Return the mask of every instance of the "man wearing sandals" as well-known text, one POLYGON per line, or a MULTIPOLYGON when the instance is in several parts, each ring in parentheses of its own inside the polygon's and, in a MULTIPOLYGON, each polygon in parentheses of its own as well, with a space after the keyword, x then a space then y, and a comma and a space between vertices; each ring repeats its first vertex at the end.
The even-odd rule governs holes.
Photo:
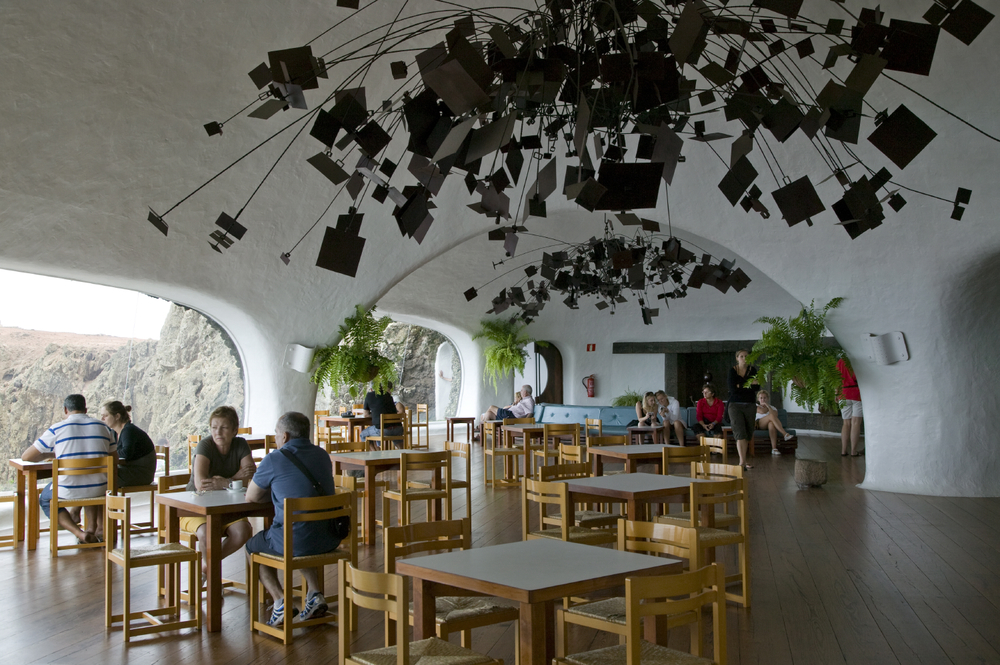
MULTIPOLYGON (((276 425, 275 443, 278 449, 268 454, 261 462, 247 488, 246 499, 251 502, 272 502, 275 514, 271 527, 256 534, 246 543, 247 558, 254 552, 278 556, 283 554, 284 499, 312 497, 318 495, 312 479, 306 476, 285 454, 290 453, 311 472, 326 497, 335 493, 331 461, 328 454, 310 441, 311 420, 299 412, 288 412, 281 416, 276 425)), ((286 615, 281 584, 274 569, 261 566, 259 579, 275 601, 268 626, 281 626, 286 618, 293 620, 307 620, 324 614, 329 608, 320 587, 317 567, 300 570, 307 586, 306 601, 301 613, 293 607, 286 615)), ((326 521, 296 523, 294 536, 295 556, 306 556, 326 553, 338 548, 339 542, 332 534, 326 521)))
MULTIPOLYGON (((52 458, 103 458, 109 455, 116 455, 116 444, 113 432, 105 423, 87 415, 85 396, 74 394, 64 398, 65 419, 51 426, 22 455, 23 461, 36 462, 52 458)), ((97 543, 103 538, 103 510, 101 506, 86 506, 84 510, 88 527, 86 531, 80 528, 76 518, 65 508, 60 508, 57 520, 59 527, 73 533, 81 543, 97 543)), ((108 488, 107 474, 84 474, 64 477, 59 483, 59 498, 65 500, 98 497, 104 495, 108 488)), ((50 517, 50 504, 52 497, 52 484, 48 483, 40 495, 39 502, 46 517, 50 517)))

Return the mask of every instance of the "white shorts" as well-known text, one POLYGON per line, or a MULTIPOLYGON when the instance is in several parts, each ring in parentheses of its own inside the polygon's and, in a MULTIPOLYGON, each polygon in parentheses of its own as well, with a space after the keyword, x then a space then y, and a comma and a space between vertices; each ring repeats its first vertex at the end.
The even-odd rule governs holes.
POLYGON ((859 418, 863 417, 863 413, 862 402, 858 400, 846 400, 841 410, 841 413, 843 420, 849 420, 853 418, 859 418))

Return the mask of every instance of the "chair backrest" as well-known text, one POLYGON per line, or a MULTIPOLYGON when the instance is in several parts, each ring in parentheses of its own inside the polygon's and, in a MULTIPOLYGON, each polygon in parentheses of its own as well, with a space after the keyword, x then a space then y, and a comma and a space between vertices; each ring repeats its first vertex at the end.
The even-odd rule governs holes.
POLYGON ((603 435, 601 436, 591 436, 587 438, 587 446, 590 447, 601 446, 624 445, 628 444, 628 435, 603 435))
MULTIPOLYGON (((345 627, 350 625, 350 617, 353 612, 352 606, 385 613, 388 623, 388 613, 394 613, 397 618, 395 639, 396 657, 396 665, 409 665, 409 625, 405 618, 409 611, 409 589, 404 577, 394 574, 359 570, 353 563, 342 560, 338 562, 338 626, 345 627)), ((340 664, 350 657, 354 634, 345 628, 339 630, 339 644, 340 664)), ((386 646, 390 646, 390 637, 387 630, 386 646)))
POLYGON ((565 424, 543 424, 543 443, 547 446, 550 439, 554 439, 556 445, 558 445, 561 438, 569 437, 572 438, 572 445, 576 446, 580 446, 580 427, 578 423, 569 423, 565 424))
POLYGON ((723 463, 726 463, 728 456, 728 448, 726 439, 724 438, 709 437, 702 435, 699 438, 699 445, 708 447, 711 454, 719 454, 723 456, 723 463))
POLYGON ((283 549, 286 556, 290 558, 294 551, 293 544, 294 524, 299 523, 330 520, 346 517, 351 523, 350 535, 343 540, 347 542, 351 562, 357 562, 357 544, 356 531, 353 527, 354 523, 354 514, 355 496, 348 491, 327 496, 317 496, 298 498, 288 498, 284 500, 283 549))
POLYGON ((352 442, 352 441, 343 440, 341 441, 334 441, 329 444, 328 449, 329 452, 366 452, 368 449, 366 442, 358 440, 352 442))
POLYGON ((688 559, 692 568, 698 568, 700 553, 698 538, 700 532, 694 527, 685 527, 669 524, 627 520, 621 518, 618 527, 618 550, 631 552, 673 556, 688 559))
POLYGON ((116 467, 116 456, 110 455, 101 455, 97 457, 82 457, 56 458, 52 459, 52 495, 57 498, 60 479, 75 476, 98 474, 103 474, 107 476, 107 490, 113 493, 117 491, 116 482, 117 478, 116 467))
POLYGON ((539 480, 546 482, 560 480, 582 478, 586 478, 591 476, 591 468, 589 464, 585 463, 561 463, 539 467, 539 480))
POLYGON ((198 434, 187 435, 188 468, 192 470, 192 463, 196 448, 202 437, 198 434))
POLYGON ((406 415, 404 414, 395 413, 393 414, 382 414, 380 421, 380 429, 385 437, 384 431, 388 428, 399 427, 403 427, 407 424, 406 415))
POLYGON ((452 453, 446 451, 422 452, 406 451, 400 457, 400 470, 401 476, 400 481, 401 485, 406 482, 409 473, 421 471, 441 471, 445 491, 450 493, 452 478, 450 458, 452 453))
POLYGON ((504 426, 510 425, 529 424, 535 424, 535 417, 526 417, 524 418, 507 418, 502 421, 504 426))
POLYGON ((668 476, 670 472, 669 465, 674 464, 687 464, 693 462, 710 462, 710 453, 707 446, 693 446, 691 447, 665 447, 662 452, 662 473, 668 476))
POLYGON ((163 494, 184 491, 184 489, 190 481, 191 475, 189 472, 161 476, 157 480, 158 487, 156 492, 163 494))
POLYGON ((465 471, 464 480, 471 482, 471 444, 459 442, 446 441, 443 448, 450 453, 452 458, 465 459, 465 471))
POLYGON ((405 526, 389 527, 384 530, 384 545, 385 565, 384 569, 386 573, 395 573, 395 565, 396 559, 418 553, 449 551, 457 549, 469 549, 471 545, 471 518, 467 517, 460 520, 447 520, 409 524, 405 526))
POLYGON ((561 443, 559 445, 559 463, 588 463, 588 457, 586 446, 561 443))
MULTIPOLYGON (((105 533, 116 533, 119 529, 116 522, 120 522, 125 527, 120 529, 122 533, 122 540, 121 547, 126 565, 130 558, 130 537, 131 533, 130 524, 131 496, 121 496, 108 492, 105 498, 105 520, 104 525, 105 533)), ((113 551, 109 547, 107 552, 113 551)))
POLYGON ((738 465, 723 464, 707 462, 691 462, 691 478, 716 478, 722 480, 734 478, 744 478, 744 470, 742 466, 738 465))
POLYGON ((265 435, 264 440, 264 446, 265 454, 269 453, 277 449, 276 442, 276 435, 265 435))
POLYGON ((166 445, 154 445, 155 456, 158 462, 163 461, 163 475, 169 475, 170 471, 170 447, 166 445))
POLYGON ((357 491, 357 477, 342 474, 333 476, 335 490, 339 493, 353 492, 357 491))
POLYGON ((245 427, 241 428, 237 428, 237 435, 252 435, 252 427, 245 427))
POLYGON ((686 622, 694 623, 691 639, 691 653, 700 657, 704 640, 704 622, 701 618, 704 606, 712 605, 713 662, 719 665, 727 663, 725 577, 722 564, 715 563, 686 573, 660 576, 643 576, 626 579, 626 623, 629 632, 626 637, 627 665, 640 665, 641 633, 641 618, 649 616, 683 616, 686 622))
POLYGON ((746 535, 748 531, 748 516, 746 508, 745 478, 732 478, 732 479, 703 482, 692 482, 690 488, 690 512, 691 526, 705 526, 700 523, 700 511, 703 506, 716 505, 735 506, 735 513, 740 517, 740 532, 746 535))
POLYGON ((599 418, 585 418, 585 434, 588 441, 592 434, 593 431, 595 436, 601 436, 603 432, 602 427, 602 420, 599 418))
POLYGON ((356 414, 362 412, 364 409, 364 405, 362 404, 352 404, 352 411, 356 414))
POLYGON ((428 404, 416 404, 415 416, 416 418, 415 422, 418 424, 425 424, 429 423, 429 413, 428 404), (423 416, 423 419, 420 417, 423 416))
POLYGON ((525 478, 522 484, 522 539, 526 540, 530 531, 529 510, 529 501, 539 504, 539 528, 543 528, 547 524, 559 524, 562 533, 561 538, 565 541, 569 541, 569 531, 570 521, 566 518, 569 506, 568 497, 568 487, 565 483, 534 480, 530 478, 525 478), (551 517, 548 511, 548 506, 556 506, 560 518, 551 517))

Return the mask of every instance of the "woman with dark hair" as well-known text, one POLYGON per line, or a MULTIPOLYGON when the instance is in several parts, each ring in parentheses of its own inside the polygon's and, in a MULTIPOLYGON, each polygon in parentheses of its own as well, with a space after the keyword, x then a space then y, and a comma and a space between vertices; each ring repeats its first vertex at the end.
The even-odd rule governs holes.
POLYGON ((747 363, 749 352, 743 348, 736 352, 737 365, 729 368, 728 375, 729 403, 729 414, 734 436, 736 438, 740 464, 745 470, 753 467, 746 462, 747 447, 753 434, 757 410, 756 405, 756 392, 760 387, 756 379, 758 368, 747 363))
POLYGON ((700 434, 711 437, 723 437, 722 425, 724 416, 724 403, 716 397, 716 389, 713 383, 706 383, 702 389, 703 398, 698 400, 696 407, 696 415, 697 421, 693 427, 696 436, 700 434))
POLYGON ((148 434, 131 422, 130 412, 132 407, 123 405, 119 400, 107 400, 100 407, 99 418, 117 434, 118 472, 118 485, 122 487, 148 485, 153 484, 156 467, 156 456, 155 447, 148 434))

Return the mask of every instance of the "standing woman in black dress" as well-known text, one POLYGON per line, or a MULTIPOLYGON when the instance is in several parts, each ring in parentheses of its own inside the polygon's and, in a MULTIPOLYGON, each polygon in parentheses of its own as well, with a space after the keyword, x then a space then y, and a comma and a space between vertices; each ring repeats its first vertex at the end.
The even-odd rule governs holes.
POLYGON ((759 387, 756 377, 758 368, 747 364, 748 350, 740 349, 736 354, 737 365, 730 368, 728 374, 729 405, 728 410, 734 436, 736 438, 740 464, 745 470, 753 467, 746 462, 746 455, 749 442, 753 434, 756 415, 756 393, 759 387))
POLYGON ((148 434, 131 422, 130 412, 132 406, 126 406, 116 400, 108 400, 102 404, 99 412, 100 418, 106 425, 115 431, 117 436, 118 466, 118 482, 120 487, 144 485, 153 484, 156 467, 156 454, 154 445, 148 434))

